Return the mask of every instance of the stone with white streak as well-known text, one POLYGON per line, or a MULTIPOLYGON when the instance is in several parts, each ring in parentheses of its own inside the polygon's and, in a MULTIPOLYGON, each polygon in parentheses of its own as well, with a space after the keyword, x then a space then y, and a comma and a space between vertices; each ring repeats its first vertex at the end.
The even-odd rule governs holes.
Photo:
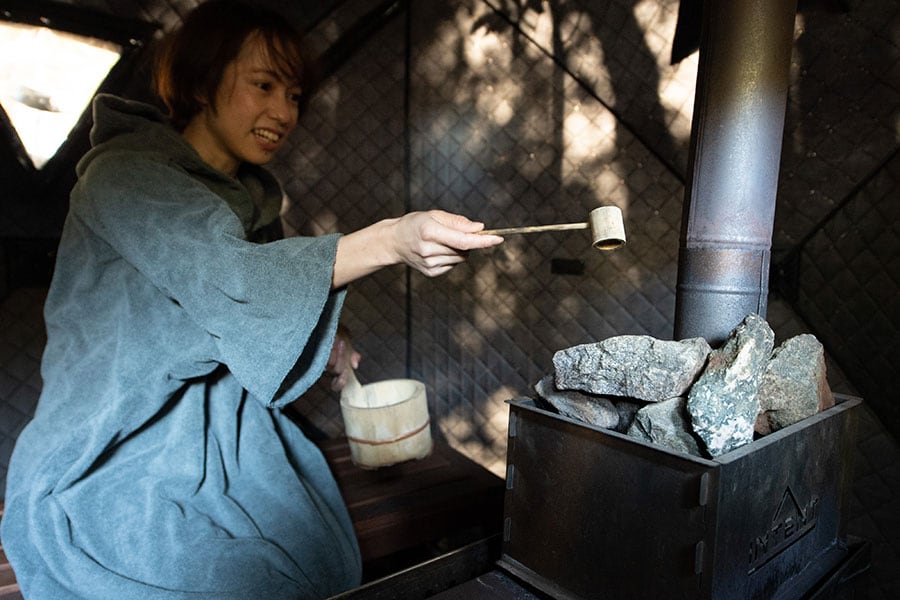
POLYGON ((766 435, 813 415, 834 405, 834 398, 827 381, 824 347, 812 334, 803 334, 788 339, 776 348, 768 364, 758 394, 760 410, 756 425, 757 434, 766 435))
POLYGON ((556 352, 553 358, 556 388, 578 390, 594 394, 635 398, 647 402, 657 402, 675 397, 684 396, 702 369, 711 350, 707 342, 700 337, 679 341, 665 341, 648 336, 624 335, 612 337, 596 343, 575 346, 556 352))
POLYGON ((732 331, 723 346, 711 353, 706 367, 688 394, 687 408, 694 431, 701 438, 711 456, 719 456, 753 441, 754 428, 759 410, 759 404, 757 394, 774 347, 774 333, 764 319, 752 312, 732 331))

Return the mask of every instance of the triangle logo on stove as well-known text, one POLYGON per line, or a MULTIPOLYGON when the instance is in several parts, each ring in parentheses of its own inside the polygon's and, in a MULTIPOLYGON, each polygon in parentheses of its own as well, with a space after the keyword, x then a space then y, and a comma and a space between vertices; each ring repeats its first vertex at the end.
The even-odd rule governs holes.
POLYGON ((805 504, 801 504, 789 485, 785 490, 767 529, 751 540, 749 552, 750 569, 751 573, 788 548, 816 526, 819 500, 815 496, 805 504))

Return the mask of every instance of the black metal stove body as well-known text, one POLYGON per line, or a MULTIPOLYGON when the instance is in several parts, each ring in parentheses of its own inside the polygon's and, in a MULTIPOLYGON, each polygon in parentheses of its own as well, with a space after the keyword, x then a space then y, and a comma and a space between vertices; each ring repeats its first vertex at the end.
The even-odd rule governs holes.
POLYGON ((507 480, 501 567, 555 598, 775 600, 802 598, 848 555, 844 516, 849 500, 858 398, 841 397, 835 407, 711 461, 678 453, 536 408, 530 400, 511 401, 507 480))

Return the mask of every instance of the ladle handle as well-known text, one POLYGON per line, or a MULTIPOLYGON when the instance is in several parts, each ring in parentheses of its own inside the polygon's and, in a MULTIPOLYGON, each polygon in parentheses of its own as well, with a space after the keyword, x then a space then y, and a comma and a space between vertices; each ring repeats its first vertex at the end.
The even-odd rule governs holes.
POLYGON ((347 376, 345 385, 341 391, 341 398, 353 406, 371 406, 371 400, 367 389, 363 388, 356 375, 350 360, 350 353, 348 350, 346 358, 346 370, 347 376))
POLYGON ((347 368, 349 369, 345 386, 341 391, 355 398, 361 398, 363 395, 363 390, 361 384, 356 376, 352 367, 348 364, 347 368))
POLYGON ((581 223, 572 223, 529 226, 502 228, 496 229, 482 230, 479 234, 490 235, 501 235, 555 231, 559 231, 588 229, 591 224, 587 222, 581 223))

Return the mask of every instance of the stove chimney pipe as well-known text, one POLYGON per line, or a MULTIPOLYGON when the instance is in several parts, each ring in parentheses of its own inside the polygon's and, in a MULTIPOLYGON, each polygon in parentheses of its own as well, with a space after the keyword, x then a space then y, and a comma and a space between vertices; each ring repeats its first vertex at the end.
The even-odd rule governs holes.
POLYGON ((687 182, 682 221, 674 338, 704 337, 714 347, 726 339, 731 330, 753 311, 765 318, 771 245, 796 8, 796 0, 712 0, 703 2, 703 20, 687 182))

